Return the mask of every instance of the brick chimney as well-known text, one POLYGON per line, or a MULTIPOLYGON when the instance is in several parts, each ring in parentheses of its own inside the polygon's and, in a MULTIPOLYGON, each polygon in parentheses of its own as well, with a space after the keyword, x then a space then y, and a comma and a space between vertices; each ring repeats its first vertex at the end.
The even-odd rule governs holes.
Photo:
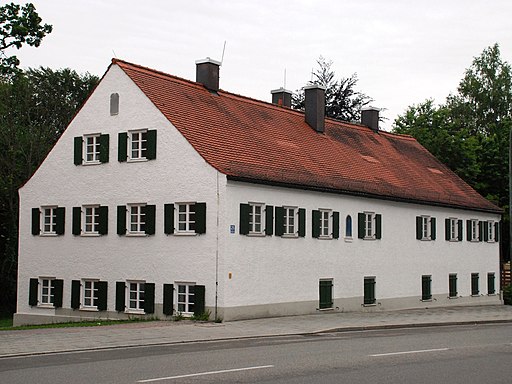
POLYGON ((281 88, 274 90, 271 91, 272 97, 272 103, 279 106, 291 108, 291 102, 292 92, 281 87, 281 88))
POLYGON ((215 92, 219 90, 219 68, 221 63, 208 57, 206 59, 196 60, 196 82, 201 83, 209 90, 215 92))
POLYGON ((324 132, 325 124, 325 87, 318 85, 315 84, 304 87, 305 93, 305 119, 308 124, 316 131, 322 133, 324 132))
POLYGON ((367 126, 373 130, 374 132, 378 132, 379 130, 379 115, 380 109, 374 107, 368 106, 370 107, 365 107, 361 109, 361 122, 362 124, 367 126))

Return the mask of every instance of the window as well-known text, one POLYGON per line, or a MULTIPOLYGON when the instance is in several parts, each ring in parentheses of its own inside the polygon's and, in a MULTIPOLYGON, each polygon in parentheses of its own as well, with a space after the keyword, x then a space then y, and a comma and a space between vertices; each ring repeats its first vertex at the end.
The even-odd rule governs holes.
POLYGON ((347 215, 346 219, 345 232, 345 237, 350 238, 352 237, 352 219, 350 215, 347 215))
POLYGON ((98 290, 97 281, 91 280, 83 280, 83 289, 82 306, 85 308, 89 308, 96 309, 98 304, 98 290))
POLYGON ((431 275, 423 275, 422 278, 422 300, 427 301, 432 299, 431 288, 431 284, 432 278, 431 280, 431 275))
POLYGON ((91 205, 87 205, 82 207, 73 207, 72 230, 73 235, 82 235, 87 236, 92 235, 96 236, 100 235, 104 235, 108 233, 108 206, 91 205))
POLYGON ((179 283, 177 286, 177 311, 182 314, 190 315, 194 313, 195 309, 195 284, 191 284, 179 283))
POLYGON ((487 221, 487 237, 489 242, 494 241, 494 222, 492 221, 487 221))
POLYGON ((128 232, 134 234, 138 234, 145 233, 146 218, 145 209, 145 205, 135 204, 129 206, 129 221, 128 232))
POLYGON ((291 235, 295 236, 297 234, 296 227, 297 226, 296 219, 296 214, 297 208, 293 207, 284 207, 284 235, 291 235))
POLYGON ((449 297, 452 298, 456 298, 458 293, 457 290, 457 274, 449 274, 449 297))
POLYGON ((436 220, 434 217, 426 216, 416 216, 416 238, 419 240, 435 240, 436 236, 436 220))
POLYGON ((375 277, 364 277, 364 305, 372 305, 376 303, 375 288, 375 277))
POLYGON ((84 224, 83 222, 84 233, 89 234, 97 234, 99 231, 99 206, 85 206, 84 209, 84 224))
POLYGON ((305 236, 305 209, 301 208, 294 207, 288 206, 282 207, 275 207, 275 236, 291 237, 296 238, 305 236))
POLYGON ((487 274, 487 286, 488 294, 491 295, 495 294, 496 293, 495 286, 495 273, 493 272, 487 274))
POLYGON ((110 96, 110 115, 113 116, 118 114, 119 112, 119 94, 117 93, 112 93, 110 96))
POLYGON ((155 231, 155 222, 156 206, 143 203, 136 203, 125 206, 117 206, 117 231, 118 235, 154 235, 155 231))
POLYGON ((148 130, 144 129, 142 130, 137 130, 126 132, 120 132, 118 136, 118 161, 123 162, 128 161, 136 161, 156 159, 156 146, 157 130, 148 130))
POLYGON ((330 221, 331 211, 329 210, 320 210, 320 237, 330 237, 331 235, 331 219, 330 221))
POLYGON ((196 222, 195 203, 182 203, 177 205, 178 212, 177 221, 177 232, 182 233, 195 233, 196 222))
POLYGON ((312 236, 315 238, 326 239, 339 238, 339 212, 336 212, 329 209, 320 209, 318 210, 313 210, 312 215, 312 222, 313 226, 312 231, 312 236))
POLYGON ((321 279, 319 282, 319 308, 321 309, 325 309, 332 308, 333 306, 332 290, 333 288, 333 280, 331 279, 321 279))
POLYGON ((38 208, 32 208, 32 235, 60 235, 64 234, 65 207, 47 206, 40 209, 38 208))
POLYGON ((43 218, 42 233, 45 234, 56 234, 56 207, 47 207, 42 210, 43 214, 43 218))
POLYGON ((93 134, 76 137, 74 139, 74 164, 79 165, 83 164, 88 165, 92 164, 107 163, 109 160, 109 134, 98 134, 93 134))
POLYGON ((273 234, 273 217, 274 207, 270 205, 266 205, 262 203, 253 203, 243 204, 240 204, 240 222, 239 233, 245 235, 267 235, 269 236, 273 234))
POLYGON ((447 241, 462 241, 463 232, 463 227, 462 220, 455 218, 448 218, 446 219, 445 220, 445 237, 447 241))
POLYGON ((382 221, 381 215, 373 212, 363 212, 358 214, 358 238, 363 239, 369 240, 374 239, 381 239, 381 235, 382 221))
POLYGON ((467 241, 476 242, 480 241, 480 225, 478 220, 476 219, 471 219, 466 221, 467 229, 467 241))
POLYGON ((62 306, 63 284, 63 280, 52 278, 54 277, 42 277, 38 278, 31 278, 29 286, 29 306, 53 307, 57 308, 62 306))
POLYGON ((43 305, 49 305, 53 306, 54 300, 54 292, 53 279, 42 278, 40 281, 41 287, 40 304, 43 305))
POLYGON ((472 273, 471 276, 471 295, 474 296, 478 296, 479 294, 479 274, 477 273, 472 273))
POLYGON ((264 207, 263 204, 251 204, 250 206, 249 219, 249 232, 255 234, 259 234, 263 232, 263 228, 262 219, 264 207))
POLYGON ((129 311, 144 311, 145 287, 145 282, 128 282, 128 296, 127 307, 129 311))
POLYGON ((89 136, 85 136, 84 139, 85 150, 85 154, 84 163, 95 163, 99 162, 100 150, 99 135, 91 135, 89 136))

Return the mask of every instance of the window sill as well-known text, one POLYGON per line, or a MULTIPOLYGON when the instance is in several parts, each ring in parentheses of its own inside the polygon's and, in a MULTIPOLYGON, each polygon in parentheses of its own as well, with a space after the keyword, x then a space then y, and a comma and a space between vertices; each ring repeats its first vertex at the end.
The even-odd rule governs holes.
POLYGON ((455 243, 460 241, 457 239, 450 239, 447 241, 452 242, 454 242, 455 243))
POLYGON ((59 235, 56 233, 42 233, 38 236, 43 237, 56 237, 59 235))
POLYGON ((147 237, 149 236, 145 233, 126 233, 125 237, 147 237))
POLYGON ((368 304, 364 304, 363 302, 362 306, 365 307, 374 307, 378 305, 376 303, 368 304))
POLYGON ((334 308, 333 307, 330 307, 326 308, 318 308, 317 310, 322 312, 333 311, 334 311, 334 308))
POLYGON ((428 242, 433 240, 430 238, 423 238, 419 240, 421 241, 428 242))
POLYGON ((469 296, 473 297, 479 297, 482 295, 478 294, 473 294, 469 296))
POLYGON ((39 304, 38 303, 37 308, 50 309, 55 309, 56 307, 52 304, 39 304))
POLYGON ((88 162, 84 161, 83 160, 82 165, 85 166, 98 165, 102 163, 99 161, 92 161, 88 162))
POLYGON ((344 240, 346 242, 353 242, 353 238, 351 237, 345 237, 344 240))
POLYGON ((98 307, 80 307, 79 310, 81 311, 96 312, 100 311, 96 308, 98 307))
POLYGON ((149 160, 146 158, 137 158, 131 159, 133 158, 128 158, 127 161, 129 163, 146 162, 149 160))
POLYGON ((98 237, 101 235, 98 233, 82 233, 81 232, 80 237, 98 237))
POLYGON ((363 240, 371 240, 369 241, 377 240, 376 237, 372 236, 373 237, 363 237, 363 240))
POLYGON ((252 237, 264 237, 267 235, 264 233, 250 233, 245 236, 252 237))
POLYGON ((143 315, 146 313, 142 310, 126 309, 124 312, 124 313, 134 315, 143 315))
POLYGON ((491 293, 487 294, 487 296, 498 296, 498 294, 496 293, 491 293))
POLYGON ((419 301, 424 302, 432 302, 433 301, 431 297, 430 299, 422 299, 419 301))
POLYGON ((197 236, 197 233, 195 232, 176 232, 172 235, 177 236, 197 236))
POLYGON ((331 240, 334 238, 331 236, 319 236, 318 239, 321 240, 331 240))
POLYGON ((458 296, 449 296, 448 299, 450 300, 454 299, 458 299, 460 297, 458 296))
POLYGON ((299 237, 298 234, 283 234, 281 237, 283 238, 294 239, 299 237))

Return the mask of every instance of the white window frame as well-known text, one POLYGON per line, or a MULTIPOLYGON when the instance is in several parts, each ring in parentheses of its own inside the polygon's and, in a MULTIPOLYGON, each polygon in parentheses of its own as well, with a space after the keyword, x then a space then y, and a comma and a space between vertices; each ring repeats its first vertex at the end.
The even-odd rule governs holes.
POLYGON ((487 238, 488 238, 487 242, 495 242, 495 222, 492 220, 488 220, 487 223, 487 238))
POLYGON ((146 214, 142 212, 144 207, 148 204, 145 203, 134 203, 130 204, 127 204, 127 235, 145 235, 146 218, 146 214))
POLYGON ((131 313, 144 313, 145 291, 145 281, 135 280, 128 280, 127 283, 126 308, 126 312, 131 313))
POLYGON ((195 305, 195 291, 190 293, 190 287, 195 287, 197 284, 190 282, 176 282, 176 300, 177 306, 176 304, 177 313, 186 316, 191 316, 194 314, 194 310, 190 308, 191 305, 195 305), (184 292, 180 292, 181 288, 183 288, 184 292))
POLYGON ((99 298, 98 293, 98 284, 97 284, 99 280, 95 279, 83 279, 81 283, 82 284, 81 289, 82 293, 81 294, 81 309, 92 310, 97 310, 98 298, 99 298))
POLYGON ((284 213, 283 218, 284 227, 283 236, 286 237, 298 237, 298 207, 283 206, 284 213))
POLYGON ((148 146, 147 135, 148 129, 143 129, 139 130, 128 131, 128 146, 127 150, 128 154, 128 161, 147 161, 147 154, 148 146), (145 138, 142 136, 145 135, 145 138))
POLYGON ((89 135, 84 135, 83 146, 83 151, 84 155, 83 164, 100 164, 100 134, 91 134, 89 135), (88 141, 91 140, 91 143, 88 141), (91 159, 88 158, 91 157, 91 159))
POLYGON ((421 240, 431 240, 431 217, 429 216, 421 216, 421 232, 422 236, 421 240))
POLYGON ((39 277, 39 291, 38 295, 39 301, 38 306, 43 307, 54 307, 54 297, 55 291, 54 293, 53 281, 56 279, 52 277, 39 277))
POLYGON ((332 210, 330 209, 319 209, 320 215, 320 233, 319 238, 327 239, 331 239, 332 237, 332 210))
POLYGON ((99 205, 84 205, 82 208, 82 235, 99 235, 99 225, 100 221, 99 212, 99 205))
POLYGON ((459 241, 458 218, 449 217, 450 223, 450 237, 449 241, 459 241))
POLYGON ((479 223, 478 219, 470 219, 470 232, 469 230, 470 236, 471 236, 470 241, 474 242, 478 242, 479 240, 479 223))
POLYGON ((57 206, 42 206, 41 209, 41 235, 57 235, 56 230, 57 206), (47 217, 49 219, 47 224, 46 220, 47 217))
POLYGON ((265 204, 261 203, 249 203, 249 235, 263 235, 265 228, 264 229, 265 223, 265 204))
POLYGON ((365 212, 367 211, 363 212, 364 216, 365 223, 364 228, 364 239, 375 239, 376 237, 376 216, 375 212, 365 212))
POLYGON ((176 215, 175 214, 176 220, 175 226, 177 234, 195 234, 196 226, 196 211, 195 202, 190 202, 186 203, 175 203, 176 215))

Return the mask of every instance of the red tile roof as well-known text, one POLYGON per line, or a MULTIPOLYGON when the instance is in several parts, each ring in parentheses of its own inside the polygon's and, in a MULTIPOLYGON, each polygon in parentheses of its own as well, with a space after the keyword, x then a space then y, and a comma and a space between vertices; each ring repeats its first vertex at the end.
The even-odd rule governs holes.
POLYGON ((315 131, 305 122, 304 113, 222 91, 213 94, 200 84, 119 60, 113 60, 132 80, 210 165, 231 179, 368 196, 396 200, 430 204, 501 213, 499 208, 485 199, 426 150, 413 137, 382 132, 377 133, 361 125, 326 119, 324 134, 315 131))

